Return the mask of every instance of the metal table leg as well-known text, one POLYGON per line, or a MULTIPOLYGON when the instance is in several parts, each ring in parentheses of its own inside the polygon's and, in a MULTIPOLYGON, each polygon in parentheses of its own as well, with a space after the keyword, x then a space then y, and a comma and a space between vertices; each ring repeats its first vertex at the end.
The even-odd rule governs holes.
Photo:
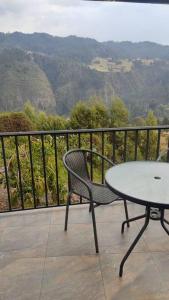
POLYGON ((164 218, 163 221, 167 224, 169 225, 169 221, 164 218))
POLYGON ((133 242, 125 255, 122 260, 120 266, 119 272, 119 276, 122 277, 123 273, 123 267, 125 262, 132 251, 141 237, 149 223, 150 217, 150 207, 146 207, 146 211, 145 222, 142 228, 137 236, 133 242))
POLYGON ((125 224, 129 224, 131 222, 141 219, 146 217, 146 214, 144 214, 133 218, 131 218, 123 222, 121 228, 121 232, 123 235, 124 231, 125 224))
POLYGON ((168 224, 167 220, 164 219, 164 210, 162 210, 161 213, 161 217, 160 221, 163 228, 169 236, 169 231, 166 227, 164 223, 165 222, 167 223, 168 224))

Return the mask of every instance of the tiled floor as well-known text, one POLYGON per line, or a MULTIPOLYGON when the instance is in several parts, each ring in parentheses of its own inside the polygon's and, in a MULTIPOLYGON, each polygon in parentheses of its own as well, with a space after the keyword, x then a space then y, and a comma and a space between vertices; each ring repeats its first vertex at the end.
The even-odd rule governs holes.
MULTIPOLYGON (((91 216, 88 212, 88 206, 86 205, 71 207, 70 212, 68 232, 66 234, 63 229, 65 208, 56 208, 6 214, 0 215, 0 300, 40 300, 38 299, 49 300, 149 300, 169 299, 169 237, 162 229, 159 222, 155 221, 151 221, 149 226, 144 235, 125 264, 123 278, 118 278, 118 271, 120 262, 127 249, 136 235, 143 221, 133 222, 130 228, 125 230, 124 236, 120 232, 121 223, 124 218, 123 204, 119 202, 105 207, 100 207, 96 208, 96 215, 100 252, 99 256, 95 254, 94 242, 92 229, 91 216)), ((130 203, 128 204, 130 216, 135 216, 144 211, 142 207, 130 203)))

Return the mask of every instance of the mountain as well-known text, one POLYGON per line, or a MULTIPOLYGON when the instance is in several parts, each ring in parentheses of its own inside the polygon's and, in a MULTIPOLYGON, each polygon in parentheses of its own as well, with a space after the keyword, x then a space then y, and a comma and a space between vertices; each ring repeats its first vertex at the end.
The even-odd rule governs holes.
POLYGON ((1 110, 6 110, 10 111, 22 109, 25 101, 29 100, 38 108, 50 112, 62 114, 68 114, 73 105, 79 100, 85 100, 94 95, 100 95, 108 105, 112 96, 116 95, 122 97, 134 115, 144 114, 148 108, 157 109, 160 104, 169 105, 169 46, 163 46, 155 43, 145 42, 136 43, 126 42, 98 42, 93 39, 71 36, 63 38, 53 36, 43 33, 25 34, 17 32, 9 34, 0 33, 0 96, 1 110))
POLYGON ((17 49, 6 49, 0 53, 0 95, 1 111, 13 111, 22 108, 25 101, 29 99, 32 103, 40 109, 52 112, 56 105, 55 102, 55 97, 52 90, 50 83, 44 71, 22 51, 17 49))

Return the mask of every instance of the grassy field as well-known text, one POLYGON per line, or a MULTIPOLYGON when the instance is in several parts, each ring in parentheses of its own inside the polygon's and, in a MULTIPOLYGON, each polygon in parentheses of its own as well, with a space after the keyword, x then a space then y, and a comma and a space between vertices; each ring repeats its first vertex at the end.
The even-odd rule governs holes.
POLYGON ((152 64, 153 64, 154 60, 152 59, 135 59, 137 60, 122 59, 117 61, 113 61, 112 58, 106 58, 96 57, 89 66, 90 68, 100 72, 114 72, 112 73, 122 72, 126 73, 131 71, 132 67, 133 67, 135 62, 138 62, 144 65, 149 66, 152 64))
POLYGON ((131 71, 132 65, 133 65, 132 61, 129 61, 128 59, 116 61, 116 62, 114 61, 110 58, 102 58, 98 57, 93 60, 91 65, 89 67, 92 69, 94 69, 100 72, 127 72, 131 71))

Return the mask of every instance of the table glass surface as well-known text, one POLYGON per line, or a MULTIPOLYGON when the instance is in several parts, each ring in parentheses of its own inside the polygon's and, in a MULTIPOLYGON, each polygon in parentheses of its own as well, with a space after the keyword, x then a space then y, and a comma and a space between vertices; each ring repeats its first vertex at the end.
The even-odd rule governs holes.
POLYGON ((120 164, 113 167, 108 170, 105 175, 105 181, 109 188, 118 195, 123 197, 126 196, 126 199, 130 200, 134 202, 139 203, 143 205, 149 204, 149 203, 155 206, 164 206, 165 208, 169 208, 169 163, 164 162, 146 161, 134 161, 120 164))

